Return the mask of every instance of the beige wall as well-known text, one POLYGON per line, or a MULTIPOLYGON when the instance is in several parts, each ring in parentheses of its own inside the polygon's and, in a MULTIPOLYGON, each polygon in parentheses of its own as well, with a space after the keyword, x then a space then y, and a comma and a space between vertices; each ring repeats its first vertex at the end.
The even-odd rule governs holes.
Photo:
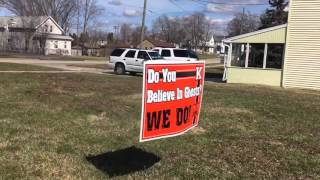
POLYGON ((282 70, 266 69, 243 68, 235 67, 230 67, 228 68, 227 69, 227 82, 230 83, 234 83, 255 84, 266 85, 275 86, 281 86, 282 70))
POLYGON ((289 23, 288 21, 287 41, 286 52, 284 68, 284 73, 283 86, 288 88, 295 87, 299 88, 318 89, 320 90, 320 0, 290 0, 289 23))
POLYGON ((39 27, 37 31, 39 32, 51 34, 57 34, 61 35, 63 34, 63 30, 62 32, 59 27, 49 18, 46 22, 39 27), (48 31, 46 33, 45 30, 45 25, 49 26, 48 27, 48 31), (52 25, 52 32, 50 32, 50 28, 52 25))
POLYGON ((52 54, 65 55, 71 55, 71 41, 57 40, 48 40, 46 41, 45 52, 46 50, 45 54, 48 55, 52 54), (57 41, 58 47, 59 48, 55 48, 55 41, 57 41), (66 46, 65 48, 65 44, 66 42, 66 46))
POLYGON ((155 48, 154 45, 149 42, 150 41, 144 40, 146 41, 143 41, 142 45, 142 49, 146 49, 147 48, 149 50, 155 48))
POLYGON ((286 41, 286 27, 284 27, 279 29, 267 32, 263 32, 259 34, 253 36, 242 38, 232 41, 234 43, 280 43, 284 44, 286 41))

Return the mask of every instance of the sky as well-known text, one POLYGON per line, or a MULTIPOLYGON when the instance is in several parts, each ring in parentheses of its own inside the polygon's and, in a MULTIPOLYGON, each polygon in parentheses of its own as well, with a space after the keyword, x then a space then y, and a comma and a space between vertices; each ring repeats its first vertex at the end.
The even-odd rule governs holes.
MULTIPOLYGON (((268 5, 268 0, 147 0, 147 7, 146 26, 151 27, 153 22, 160 16, 165 14, 170 18, 180 17, 187 16, 195 12, 203 12, 213 25, 220 34, 223 32, 228 21, 229 21, 233 18, 235 13, 244 11, 243 10, 244 7, 246 11, 250 11, 251 13, 259 15, 264 12, 268 5)), ((113 26, 119 25, 123 23, 128 23, 137 26, 141 26, 141 21, 143 5, 143 0, 98 0, 99 5, 103 6, 106 10, 104 19, 99 19, 109 25, 110 32, 113 28, 113 26)))
MULTIPOLYGON (((147 7, 146 26, 151 27, 153 22, 159 17, 166 14, 170 18, 182 17, 190 15, 195 12, 203 12, 212 23, 217 33, 221 34, 224 30, 227 22, 231 20, 235 13, 240 12, 245 8, 245 11, 249 11, 254 14, 261 15, 268 6, 268 0, 147 0, 147 7)), ((98 20, 96 29, 111 31, 113 31, 114 27, 123 23, 127 23, 133 26, 141 26, 142 12, 144 0, 97 0, 98 5, 104 8, 105 10, 98 20)), ((11 15, 13 14, 3 9, 0 9, 0 16, 7 15, 11 15)))

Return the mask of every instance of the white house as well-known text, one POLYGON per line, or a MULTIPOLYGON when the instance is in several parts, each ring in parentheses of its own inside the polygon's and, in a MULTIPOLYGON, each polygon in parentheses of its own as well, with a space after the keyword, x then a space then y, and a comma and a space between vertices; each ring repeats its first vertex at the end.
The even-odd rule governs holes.
POLYGON ((206 42, 205 41, 205 46, 203 50, 203 52, 210 54, 215 54, 213 53, 220 54, 224 54, 224 46, 222 40, 225 38, 222 36, 212 36, 210 40, 206 42))
POLYGON ((14 17, 0 17, 0 51, 6 52, 25 53, 34 53, 48 55, 71 55, 71 43, 73 39, 69 36, 65 35, 64 31, 52 17, 48 16, 36 16, 38 17, 30 16, 18 16, 14 17))

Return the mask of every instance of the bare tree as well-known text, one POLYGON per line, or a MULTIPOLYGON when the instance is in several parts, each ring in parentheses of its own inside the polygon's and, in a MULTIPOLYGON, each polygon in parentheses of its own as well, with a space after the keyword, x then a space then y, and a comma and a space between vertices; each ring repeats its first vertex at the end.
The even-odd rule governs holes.
POLYGON ((127 43, 131 41, 132 40, 131 35, 132 37, 133 30, 130 25, 125 23, 126 24, 122 24, 120 28, 120 36, 121 40, 127 43))
POLYGON ((83 32, 87 32, 88 30, 89 25, 94 18, 96 18, 103 10, 103 8, 99 7, 96 0, 83 0, 82 4, 83 18, 83 32))
POLYGON ((249 13, 239 13, 235 14, 233 19, 228 23, 227 27, 228 35, 230 36, 234 36, 246 33, 252 32, 258 29, 260 25, 259 17, 248 12, 249 13))
POLYGON ((74 14, 76 10, 76 0, 45 0, 47 1, 39 0, 31 0, 25 1, 27 0, 0 0, 2 4, 2 6, 19 16, 50 16, 54 18, 59 24, 63 29, 67 31, 70 27, 71 21, 71 19, 74 14))
POLYGON ((156 38, 170 42, 179 44, 181 43, 185 43, 189 42, 193 49, 197 49, 198 47, 203 45, 205 41, 209 39, 209 34, 211 34, 211 25, 210 21, 206 18, 204 14, 199 12, 193 14, 190 16, 182 18, 169 18, 165 15, 160 17, 153 23, 152 36, 156 38))

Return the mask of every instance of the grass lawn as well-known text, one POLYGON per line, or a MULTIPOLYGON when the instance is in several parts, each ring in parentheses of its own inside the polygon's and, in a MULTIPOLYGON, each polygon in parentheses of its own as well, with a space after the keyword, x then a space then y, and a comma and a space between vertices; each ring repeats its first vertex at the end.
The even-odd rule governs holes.
POLYGON ((107 64, 93 64, 95 65, 89 64, 90 65, 84 64, 72 64, 68 66, 80 67, 87 68, 105 69, 110 69, 111 67, 107 64))
POLYGON ((96 156, 104 168, 110 168, 105 165, 107 153, 124 149, 133 146, 146 152, 151 153, 162 159, 148 170, 126 174, 126 169, 122 169, 124 173, 117 177, 122 179, 135 178, 161 179, 176 178, 184 179, 241 178, 262 179, 266 178, 275 179, 320 179, 320 93, 312 91, 292 90, 286 90, 261 86, 231 85, 207 83, 205 87, 203 109, 199 128, 183 136, 138 144, 140 120, 142 77, 122 76, 111 76, 87 74, 0 74, 0 132, 0 179, 107 179, 108 175, 94 166, 87 160, 89 156, 96 156))
POLYGON ((24 54, 2 54, 1 53, 0 58, 7 58, 24 59, 28 58, 33 59, 50 60, 54 60, 71 61, 86 61, 84 60, 91 61, 106 61, 106 57, 102 57, 86 56, 62 56, 52 55, 46 56, 42 55, 24 54))
POLYGON ((47 60, 54 60, 71 61, 86 61, 84 60, 89 61, 106 61, 106 57, 102 57, 86 56, 43 56, 45 57, 41 57, 40 59, 47 60))
POLYGON ((208 59, 218 58, 220 56, 216 54, 199 54, 199 58, 200 60, 203 59, 203 60, 208 59))
POLYGON ((53 68, 37 66, 32 65, 28 65, 12 63, 0 63, 0 71, 61 71, 61 70, 53 68))

